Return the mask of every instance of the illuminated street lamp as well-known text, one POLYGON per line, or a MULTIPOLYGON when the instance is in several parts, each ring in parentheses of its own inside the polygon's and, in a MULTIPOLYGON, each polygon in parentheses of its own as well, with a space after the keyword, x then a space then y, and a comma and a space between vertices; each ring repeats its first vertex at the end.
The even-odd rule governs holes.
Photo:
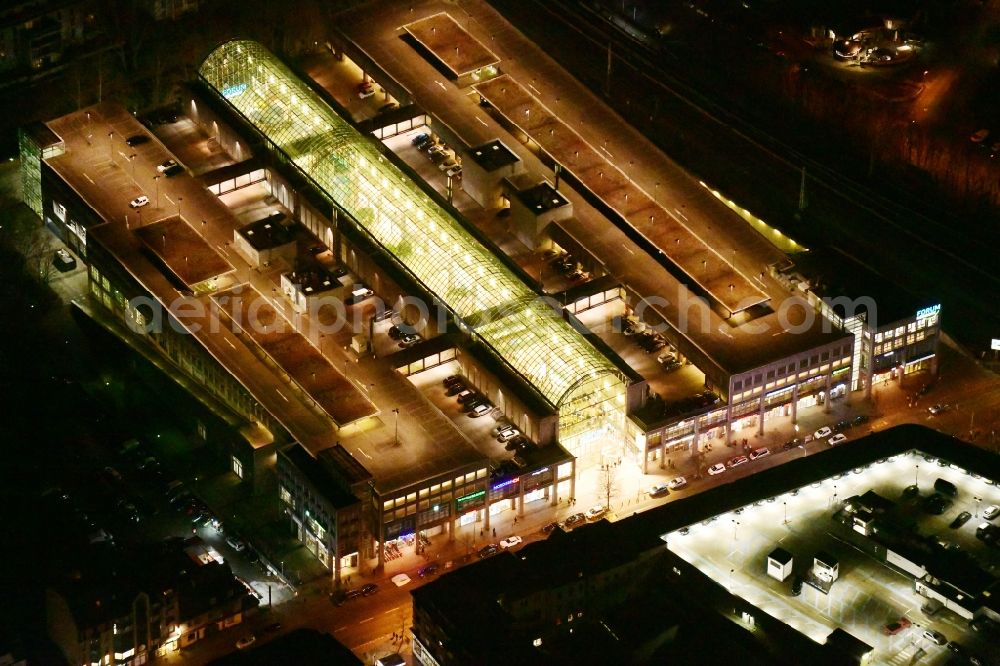
POLYGON ((399 408, 394 408, 392 411, 394 415, 394 445, 398 447, 398 419, 400 411, 399 408))

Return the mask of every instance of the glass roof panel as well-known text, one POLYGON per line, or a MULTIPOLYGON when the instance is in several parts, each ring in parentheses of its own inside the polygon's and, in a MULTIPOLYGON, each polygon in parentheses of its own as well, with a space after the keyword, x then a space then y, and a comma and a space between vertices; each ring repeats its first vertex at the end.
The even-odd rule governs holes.
POLYGON ((230 41, 213 50, 199 68, 201 78, 242 115, 359 224, 366 233, 398 259, 413 277, 444 304, 519 374, 524 377, 556 407, 579 379, 608 373, 621 382, 619 370, 476 239, 449 212, 437 204, 393 164, 384 159, 372 141, 353 128, 263 46, 253 41, 230 41))

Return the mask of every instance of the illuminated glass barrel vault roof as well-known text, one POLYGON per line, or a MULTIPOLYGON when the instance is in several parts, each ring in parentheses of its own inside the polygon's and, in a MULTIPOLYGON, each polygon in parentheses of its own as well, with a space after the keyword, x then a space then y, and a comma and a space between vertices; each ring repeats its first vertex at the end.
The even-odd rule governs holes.
POLYGON ((554 405, 559 407, 575 389, 624 400, 624 388, 619 370, 478 241, 446 210, 437 204, 393 164, 381 157, 377 147, 337 114, 261 44, 251 41, 230 41, 215 49, 200 66, 200 77, 264 135, 415 277, 457 316, 474 327, 474 332, 554 405), (596 387, 593 380, 603 374, 606 378, 596 387))

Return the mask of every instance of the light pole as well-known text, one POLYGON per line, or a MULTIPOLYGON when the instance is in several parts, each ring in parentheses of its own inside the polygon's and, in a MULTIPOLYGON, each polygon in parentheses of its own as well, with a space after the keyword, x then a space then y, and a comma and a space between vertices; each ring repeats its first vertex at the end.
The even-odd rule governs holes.
POLYGON ((158 210, 159 206, 159 196, 158 181, 160 177, 159 175, 154 175, 153 178, 154 179, 156 207, 158 210))
POLYGON ((789 521, 788 522, 787 513, 787 501, 783 501, 783 511, 784 513, 783 524, 787 525, 789 521))
POLYGON ((975 518, 979 519, 979 509, 982 499, 983 498, 976 496, 973 498, 976 503, 975 514, 975 518))
POLYGON ((919 464, 915 464, 915 470, 914 485, 917 486, 919 485, 918 480, 919 464))
POLYGON ((392 411, 394 415, 394 445, 398 447, 398 419, 400 411, 399 408, 394 408, 392 411))

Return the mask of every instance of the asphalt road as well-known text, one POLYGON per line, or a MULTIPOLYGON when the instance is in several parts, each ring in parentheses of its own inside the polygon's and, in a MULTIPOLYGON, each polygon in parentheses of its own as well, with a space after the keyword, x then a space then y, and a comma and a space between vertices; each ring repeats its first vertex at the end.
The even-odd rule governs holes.
MULTIPOLYGON (((681 164, 766 221, 773 222, 809 247, 825 246, 842 258, 852 258, 895 286, 938 296, 944 307, 946 329, 967 344, 981 347, 1000 333, 1000 309, 989 295, 1000 286, 1000 274, 993 258, 996 249, 966 236, 954 225, 890 199, 855 179, 855 174, 841 174, 745 124, 698 93, 679 87, 671 72, 683 70, 683 63, 664 57, 654 58, 599 18, 580 10, 576 4, 495 0, 492 4, 529 37, 546 44, 548 53, 597 93, 604 87, 608 68, 608 44, 612 45, 610 89, 606 101, 681 164), (802 166, 807 166, 807 207, 800 220, 796 218, 802 166)), ((858 173, 863 173, 868 165, 859 165, 858 173)))

